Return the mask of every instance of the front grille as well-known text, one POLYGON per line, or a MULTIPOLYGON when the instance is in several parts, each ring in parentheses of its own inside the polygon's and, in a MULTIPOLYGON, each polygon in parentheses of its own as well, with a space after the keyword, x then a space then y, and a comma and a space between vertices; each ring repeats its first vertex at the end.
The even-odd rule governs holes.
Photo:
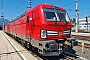
POLYGON ((70 34, 70 30, 65 30, 64 29, 63 34, 70 34))
POLYGON ((58 32, 56 31, 47 31, 47 35, 50 36, 58 36, 58 32))

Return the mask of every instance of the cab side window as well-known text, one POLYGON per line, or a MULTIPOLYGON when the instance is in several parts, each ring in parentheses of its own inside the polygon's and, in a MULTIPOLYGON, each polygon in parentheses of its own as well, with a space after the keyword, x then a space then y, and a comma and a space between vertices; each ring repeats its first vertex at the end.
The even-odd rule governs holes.
POLYGON ((27 23, 29 23, 29 21, 30 17, 28 15, 27 17, 27 23))

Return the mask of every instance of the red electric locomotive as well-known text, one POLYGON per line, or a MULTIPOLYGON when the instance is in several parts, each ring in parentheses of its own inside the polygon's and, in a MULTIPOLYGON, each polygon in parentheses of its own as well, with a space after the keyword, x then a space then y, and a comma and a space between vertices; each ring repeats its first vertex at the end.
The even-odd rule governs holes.
POLYGON ((76 39, 72 38, 71 37, 71 31, 72 23, 70 21, 68 14, 65 9, 57 6, 55 6, 48 4, 40 4, 30 9, 23 14, 18 18, 13 21, 8 23, 5 27, 5 31, 10 34, 14 36, 16 38, 26 46, 29 48, 34 47, 34 48, 36 51, 44 56, 57 56, 61 54, 66 50, 69 50, 67 49, 74 47, 72 46, 77 46, 78 41, 77 43, 76 39))

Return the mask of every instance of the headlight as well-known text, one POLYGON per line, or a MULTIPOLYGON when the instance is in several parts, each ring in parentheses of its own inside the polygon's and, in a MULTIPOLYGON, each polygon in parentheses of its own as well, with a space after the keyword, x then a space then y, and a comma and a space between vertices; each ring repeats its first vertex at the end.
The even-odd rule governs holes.
POLYGON ((46 34, 46 30, 41 30, 41 38, 46 38, 48 36, 46 34))
POLYGON ((51 44, 50 43, 49 48, 51 51, 59 49, 58 48, 58 44, 56 43, 57 44, 53 43, 55 44, 51 44))
POLYGON ((58 44, 56 43, 47 43, 45 46, 47 50, 54 51, 52 50, 57 50, 58 48, 58 44))

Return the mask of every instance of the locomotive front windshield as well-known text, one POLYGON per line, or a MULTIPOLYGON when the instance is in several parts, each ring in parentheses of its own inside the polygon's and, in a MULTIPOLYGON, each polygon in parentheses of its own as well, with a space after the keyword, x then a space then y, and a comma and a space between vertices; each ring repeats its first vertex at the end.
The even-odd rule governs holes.
POLYGON ((55 21, 56 19, 56 17, 54 9, 44 9, 44 13, 46 17, 47 21, 55 21))
POLYGON ((43 8, 44 13, 47 21, 56 21, 60 22, 58 21, 63 22, 69 22, 70 20, 68 15, 66 11, 65 10, 61 10, 52 8, 43 8))

